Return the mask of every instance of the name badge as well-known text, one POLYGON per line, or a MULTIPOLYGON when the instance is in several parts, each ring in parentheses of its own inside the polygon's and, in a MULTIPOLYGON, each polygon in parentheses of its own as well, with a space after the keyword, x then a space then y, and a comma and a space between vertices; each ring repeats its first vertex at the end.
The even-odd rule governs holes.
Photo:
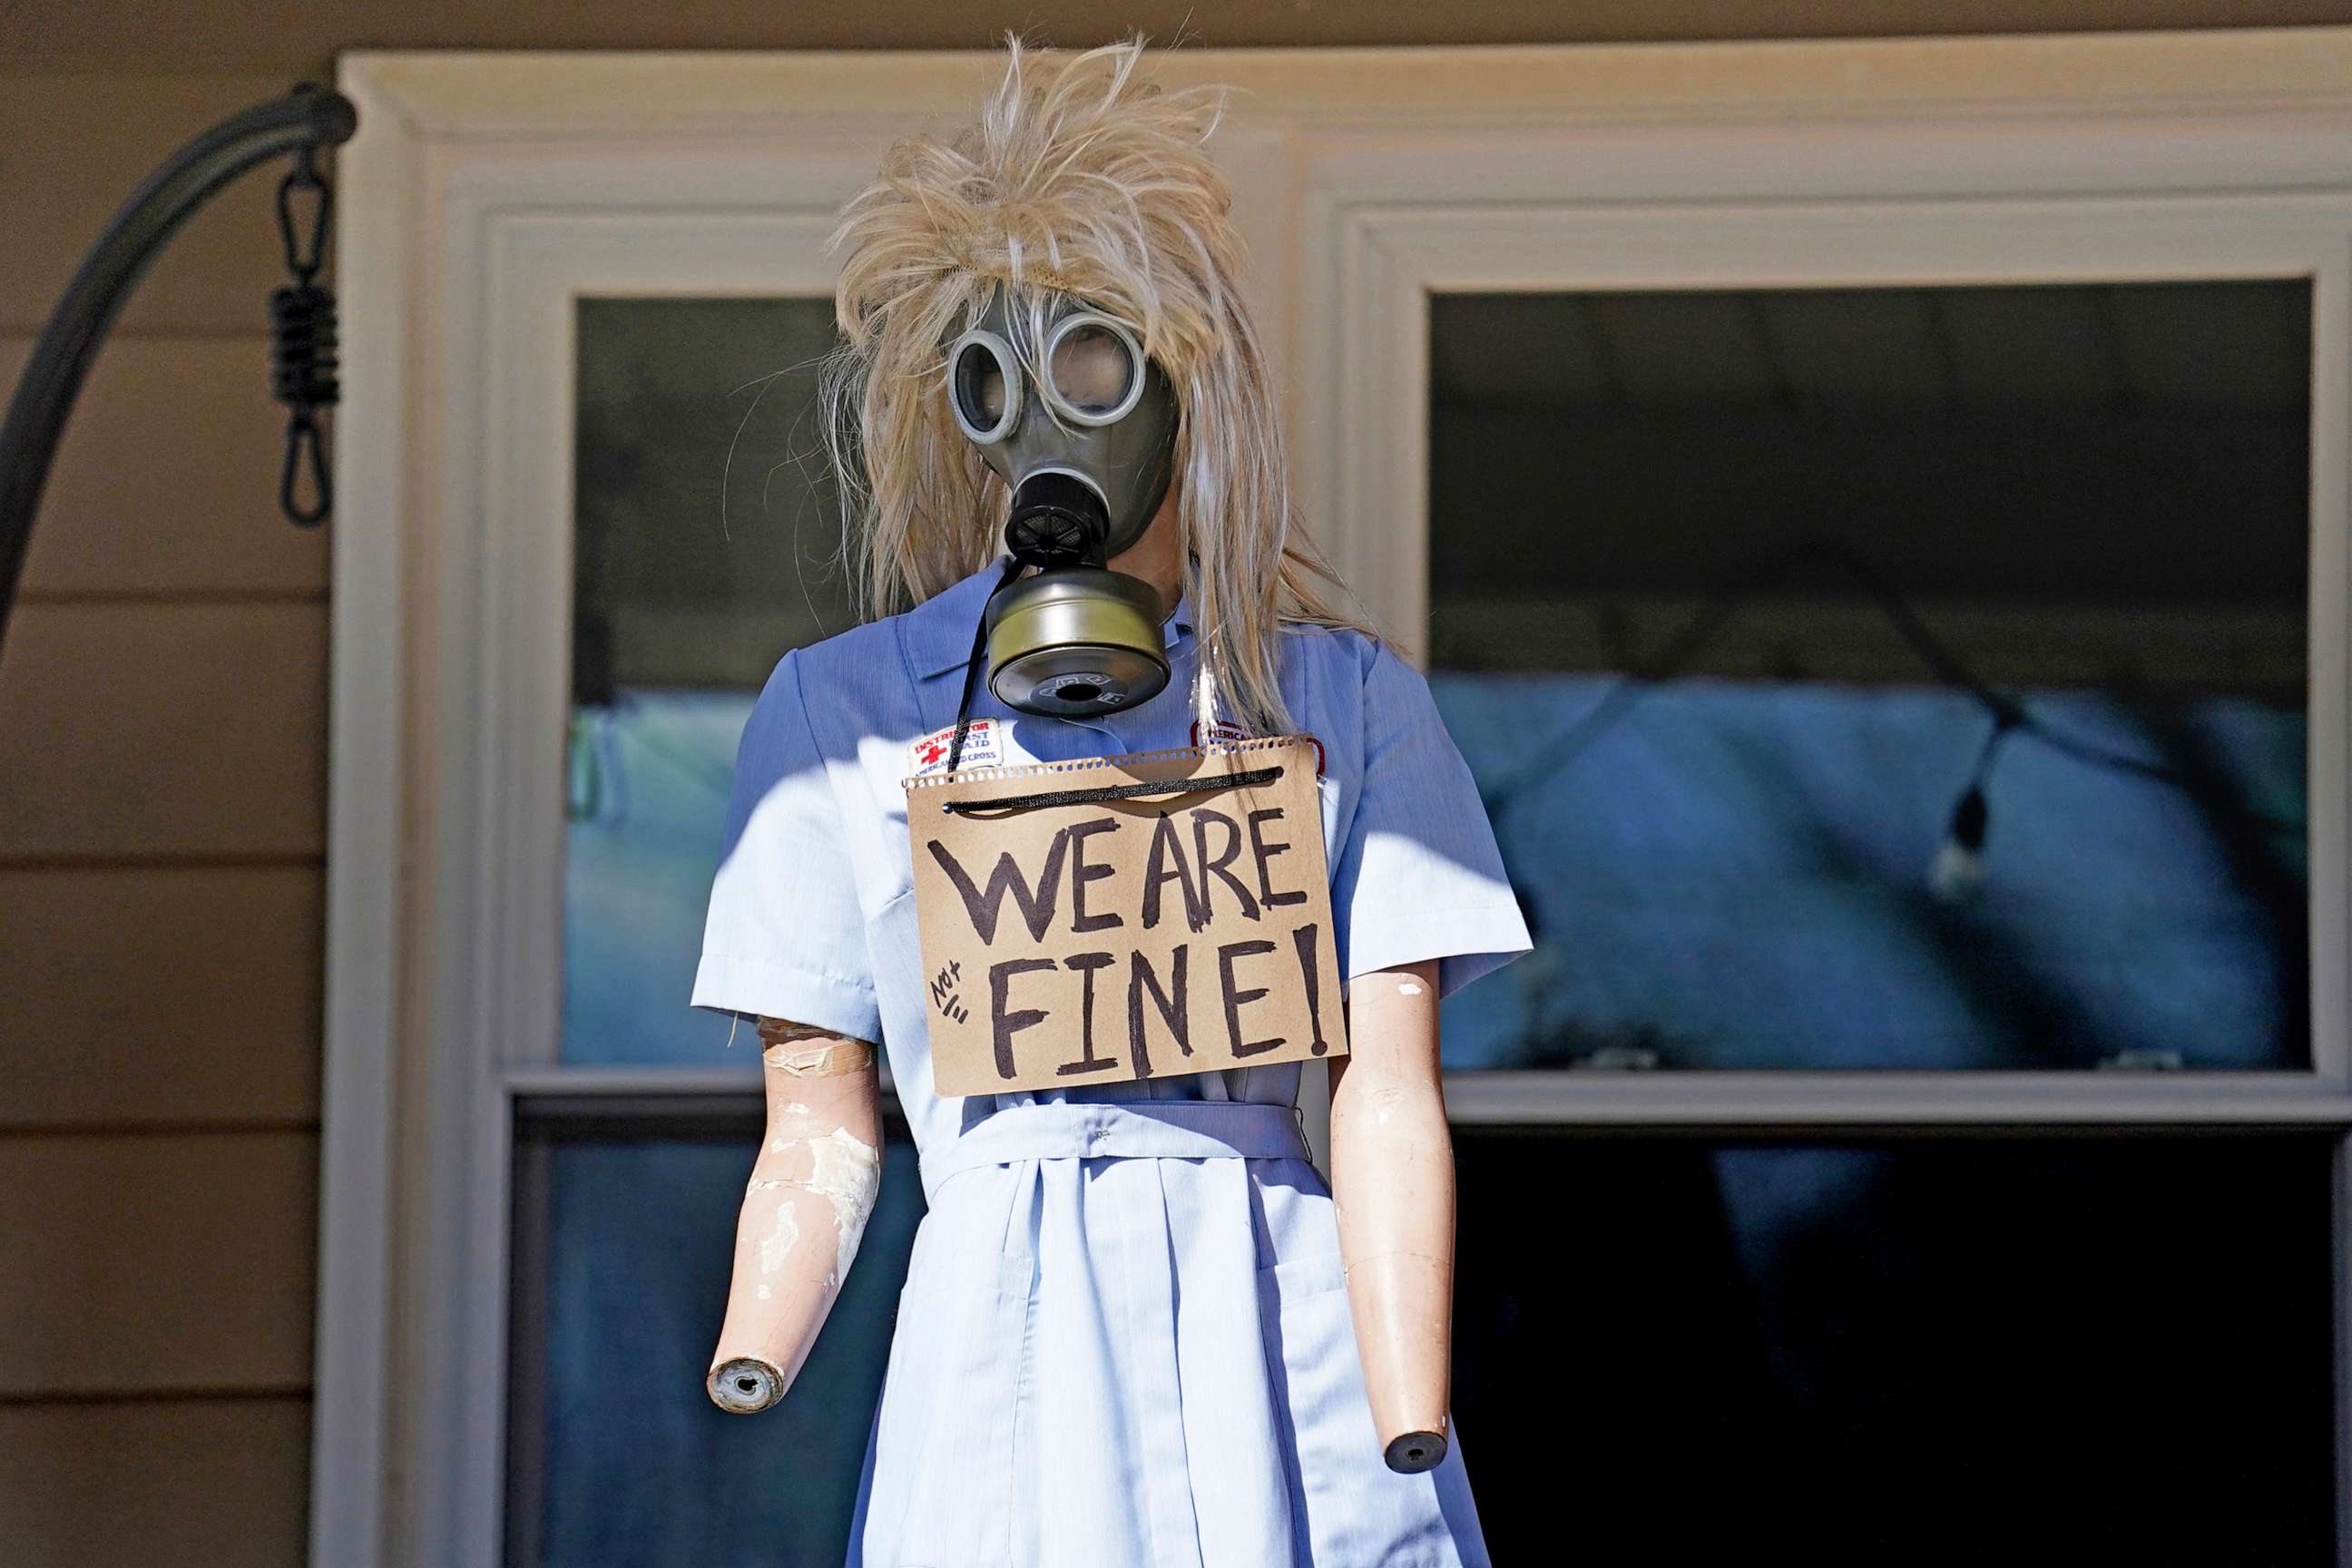
POLYGON ((969 1095, 1134 1079, 1339 1056, 1346 1048, 1317 777, 1319 747, 1305 736, 1287 736, 1071 763, 970 768, 904 780, 935 1085, 941 1094, 969 1095))

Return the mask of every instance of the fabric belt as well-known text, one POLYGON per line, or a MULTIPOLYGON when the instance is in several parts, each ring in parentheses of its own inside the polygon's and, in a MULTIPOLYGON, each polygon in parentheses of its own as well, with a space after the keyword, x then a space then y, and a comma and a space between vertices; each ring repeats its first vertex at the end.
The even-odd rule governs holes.
POLYGON ((923 1151, 919 1163, 927 1200, 950 1177, 971 1169, 1034 1159, 1108 1157, 1195 1159, 1204 1158, 1307 1159, 1310 1155, 1295 1106, 1249 1101, 1162 1100, 1116 1102, 1034 1102, 999 1109, 943 1148, 923 1151))

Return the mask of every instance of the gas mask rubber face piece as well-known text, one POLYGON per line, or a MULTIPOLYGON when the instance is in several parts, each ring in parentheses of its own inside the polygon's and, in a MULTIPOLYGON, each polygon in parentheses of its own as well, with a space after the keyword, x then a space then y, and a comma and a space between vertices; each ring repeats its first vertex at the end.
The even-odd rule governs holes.
POLYGON ((1173 473, 1179 405, 1172 384, 1126 323, 1068 296, 1050 296, 1040 332, 1020 334, 1001 287, 978 325, 954 341, 947 353, 946 392, 959 428, 1013 490, 1003 539, 1013 559, 1038 573, 999 588, 985 611, 988 683, 1000 700, 1019 710, 1052 717, 1085 717, 1130 709, 1161 691, 1170 678, 1160 624, 1168 610, 1152 586, 1105 565, 1140 539, 1166 496, 1173 473))

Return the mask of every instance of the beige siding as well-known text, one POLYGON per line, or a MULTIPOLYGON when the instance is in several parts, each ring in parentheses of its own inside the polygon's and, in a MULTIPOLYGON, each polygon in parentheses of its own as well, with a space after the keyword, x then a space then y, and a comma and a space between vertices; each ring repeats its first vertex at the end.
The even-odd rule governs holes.
MULTIPOLYGON (((172 152, 223 117, 289 91, 293 80, 278 69, 240 76, 182 76, 159 62, 152 73, 0 77, 0 331, 27 336, 39 328, 84 253, 133 190, 172 152)), ((251 172, 194 215, 154 263, 126 305, 117 333, 130 336, 258 334, 266 331, 268 290, 286 280, 275 214, 275 184, 282 170, 251 172)), ((90 13, 127 46, 134 37, 165 49, 179 22, 152 13, 131 20, 117 7, 99 6, 90 13)), ((16 55, 16 43, 39 31, 41 21, 18 15, 10 19, 11 47, 0 50, 0 61, 16 55)), ((137 449, 151 458, 200 456, 149 444, 137 449)), ((99 65, 83 68, 121 73, 126 67, 99 65)), ((152 409, 159 421, 169 412, 159 401, 152 409)), ((223 385, 214 395, 232 395, 237 389, 223 385)), ((209 0, 225 13, 235 6, 209 0)))
POLYGON ((0 954, 40 954, 40 962, 16 966, 0 992, 0 1042, 6 1042, 8 1074, 0 1092, 0 1135, 13 1130, 262 1126, 307 1129, 318 1114, 323 878, 314 864, 182 868, 0 868, 0 954))
POLYGON ((195 1401, 160 1400, 0 1406, 0 1538, 12 1568, 289 1568, 303 1562, 309 1442, 309 1402, 300 1398, 263 1397, 195 1401))
MULTIPOLYGON (((328 538, 287 524, 274 505, 284 413, 268 396, 266 296, 281 279, 269 173, 256 172, 193 218, 134 295, 71 417, 28 557, 25 592, 0 658, 0 1553, 12 1564, 296 1564, 304 1552, 315 1247, 328 538)), ((289 85, 277 73, 229 79, 163 75, 0 79, 0 384, 13 388, 39 322, 92 237, 155 162, 205 124, 289 85)))
MULTIPOLYGON (((221 338, 116 337, 102 351, 68 424, 68 437, 53 468, 26 563, 24 590, 28 596, 282 593, 317 596, 326 590, 328 531, 298 531, 284 521, 275 503, 276 477, 282 461, 286 410, 268 396, 269 355, 258 294, 248 301, 244 331, 221 338)), ((0 383, 13 385, 33 340, 0 335, 0 383)))
POLYGON ((323 603, 228 601, 28 604, 18 606, 0 658, 0 861, 96 858, 316 858, 322 853, 327 609, 323 603))
POLYGON ((256 1131, 173 1135, 21 1136, 0 1141, 0 1245, 14 1288, 0 1293, 0 1401, 50 1395, 113 1395, 122 1391, 303 1394, 309 1386, 317 1149, 315 1133, 256 1131))

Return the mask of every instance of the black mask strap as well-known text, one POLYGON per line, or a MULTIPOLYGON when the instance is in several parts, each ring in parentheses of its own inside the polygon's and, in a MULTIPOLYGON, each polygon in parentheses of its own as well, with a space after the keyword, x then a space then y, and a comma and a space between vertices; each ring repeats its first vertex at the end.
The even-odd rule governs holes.
POLYGON ((969 711, 974 699, 981 671, 984 663, 988 631, 987 605, 1024 569, 1024 563, 1015 555, 1007 559, 1003 574, 982 606, 968 661, 945 770, 946 774, 952 775, 957 770, 969 722, 969 711))

